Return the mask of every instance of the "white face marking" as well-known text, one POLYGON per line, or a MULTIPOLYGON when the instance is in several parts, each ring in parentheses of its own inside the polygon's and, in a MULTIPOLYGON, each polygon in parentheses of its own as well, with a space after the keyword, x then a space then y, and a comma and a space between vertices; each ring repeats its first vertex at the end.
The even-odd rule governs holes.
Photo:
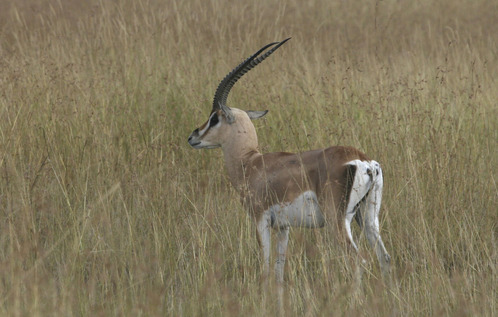
POLYGON ((275 228, 283 228, 291 226, 294 227, 303 227, 310 228, 323 227, 325 220, 318 204, 318 200, 316 194, 312 191, 306 191, 291 202, 286 204, 279 204, 271 206, 269 210, 272 220, 272 226, 275 228))
POLYGON ((215 112, 213 112, 209 118, 204 128, 200 131, 199 132, 199 137, 201 137, 206 133, 208 129, 219 126, 220 122, 218 122, 215 126, 211 127, 210 126, 210 122, 213 116, 217 116, 217 113, 215 112))

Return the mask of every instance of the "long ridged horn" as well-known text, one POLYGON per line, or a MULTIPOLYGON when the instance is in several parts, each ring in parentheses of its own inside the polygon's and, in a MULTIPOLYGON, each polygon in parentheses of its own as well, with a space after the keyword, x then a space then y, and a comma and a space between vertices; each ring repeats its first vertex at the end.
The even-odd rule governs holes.
POLYGON ((229 123, 233 123, 234 119, 231 110, 226 104, 229 92, 234 85, 243 75, 263 61, 281 46, 291 38, 288 38, 283 41, 271 43, 263 47, 232 70, 220 83, 216 91, 213 102, 213 107, 212 112, 221 109, 225 114, 229 123), (278 44, 264 54, 258 57, 263 51, 276 44, 278 44))

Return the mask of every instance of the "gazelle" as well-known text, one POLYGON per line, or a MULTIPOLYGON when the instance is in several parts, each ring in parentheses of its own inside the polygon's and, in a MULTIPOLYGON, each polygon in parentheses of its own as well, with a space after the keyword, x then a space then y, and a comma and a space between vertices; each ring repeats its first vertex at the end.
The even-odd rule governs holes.
POLYGON ((266 45, 235 68, 222 80, 215 93, 212 110, 207 121, 192 132, 188 139, 189 144, 196 149, 211 149, 221 147, 230 181, 240 194, 242 202, 256 223, 258 239, 264 259, 263 270, 265 277, 269 272, 270 246, 270 228, 276 229, 277 249, 275 272, 277 282, 282 283, 287 245, 288 245, 289 227, 319 228, 325 225, 327 219, 335 221, 340 232, 346 239, 347 245, 357 252, 358 248, 352 237, 351 224, 353 217, 363 229, 369 243, 375 250, 383 274, 387 275, 389 271, 390 257, 383 244, 379 231, 379 220, 383 183, 381 165, 353 147, 337 146, 295 154, 283 152, 261 154, 258 149, 258 141, 256 132, 251 120, 263 117, 269 111, 246 111, 228 107, 226 103, 229 92, 238 79, 269 56, 289 39, 281 41, 266 45))

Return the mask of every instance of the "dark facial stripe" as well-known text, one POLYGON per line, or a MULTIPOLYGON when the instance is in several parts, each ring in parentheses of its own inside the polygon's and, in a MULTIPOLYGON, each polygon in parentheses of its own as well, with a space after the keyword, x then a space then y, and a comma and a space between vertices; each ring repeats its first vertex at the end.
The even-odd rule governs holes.
POLYGON ((213 126, 217 124, 219 121, 218 114, 218 110, 217 112, 213 112, 211 113, 209 118, 202 126, 198 128, 200 134, 203 135, 213 126))
POLYGON ((209 126, 210 128, 216 125, 217 123, 218 125, 219 120, 218 115, 215 113, 214 113, 211 118, 209 122, 209 126))

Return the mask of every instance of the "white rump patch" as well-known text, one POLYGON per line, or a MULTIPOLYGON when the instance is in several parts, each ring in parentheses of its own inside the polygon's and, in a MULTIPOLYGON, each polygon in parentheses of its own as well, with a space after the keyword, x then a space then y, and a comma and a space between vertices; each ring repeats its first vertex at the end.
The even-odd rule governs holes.
POLYGON ((273 228, 298 227, 312 228, 323 227, 325 220, 318 204, 318 200, 316 194, 312 191, 306 191, 295 199, 295 200, 289 203, 284 203, 271 206, 269 210, 268 210, 271 216, 271 224, 273 228))
POLYGON ((351 229, 351 223, 356 213, 355 207, 358 205, 371 189, 374 184, 378 182, 382 182, 382 172, 379 163, 375 161, 369 161, 353 160, 345 164, 348 165, 353 165, 357 167, 356 171, 346 211, 345 224, 345 228, 347 232, 349 240, 355 249, 358 250, 357 246, 353 239, 351 229))
POLYGON ((349 204, 347 209, 349 212, 350 208, 349 207, 353 207, 367 194, 371 187, 373 182, 374 176, 374 168, 369 161, 354 160, 347 163, 346 165, 353 165, 357 167, 356 172, 354 176, 354 180, 349 200, 349 204))

